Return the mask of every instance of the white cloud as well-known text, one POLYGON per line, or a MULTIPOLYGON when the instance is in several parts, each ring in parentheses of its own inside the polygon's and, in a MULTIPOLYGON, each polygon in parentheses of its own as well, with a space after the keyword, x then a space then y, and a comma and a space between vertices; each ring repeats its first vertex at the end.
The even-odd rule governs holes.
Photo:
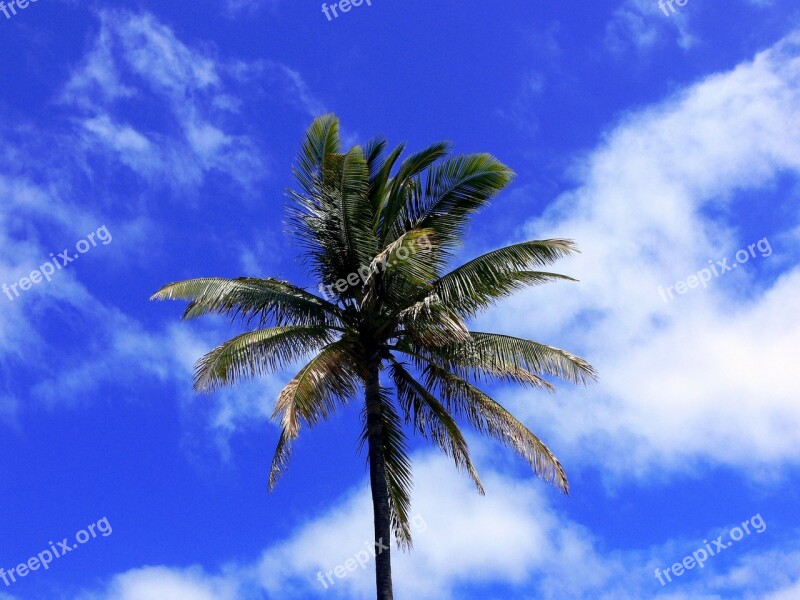
POLYGON ((232 578, 206 575, 200 568, 180 569, 170 569, 160 566, 132 570, 114 577, 106 590, 100 593, 82 595, 82 600, 99 600, 103 598, 118 600, 235 600, 240 598, 236 581, 232 578))
POLYGON ((519 295, 485 317, 479 326, 506 330, 583 351, 600 370, 601 384, 585 390, 563 388, 558 397, 535 402, 515 394, 508 402, 555 445, 569 450, 578 461, 601 462, 604 470, 648 472, 656 465, 685 469, 697 458, 744 467, 800 462, 800 449, 794 441, 800 424, 800 407, 795 399, 800 380, 793 363, 799 338, 800 280, 797 212, 789 199, 772 192, 777 176, 800 175, 800 35, 795 35, 728 73, 713 76, 655 107, 625 117, 579 168, 581 186, 559 198, 543 217, 528 224, 526 238, 569 237, 577 240, 584 254, 558 269, 581 279, 579 284, 547 286, 519 295), (665 305, 657 287, 670 285, 708 266, 709 259, 732 258, 736 251, 767 235, 775 248, 772 257, 756 259, 665 305), (757 210, 740 196, 761 190, 759 205, 777 204, 794 216, 788 223, 766 218, 754 233, 749 212, 757 210))
MULTIPOLYGON (((537 573, 548 578, 560 578, 569 569, 573 572, 570 578, 590 587, 599 580, 605 580, 613 568, 600 563, 594 555, 591 538, 582 527, 565 521, 554 512, 540 482, 521 482, 489 470, 481 473, 488 493, 485 497, 478 495, 470 481, 460 473, 444 458, 423 455, 414 458, 414 503, 412 512, 426 525, 415 532, 415 547, 410 555, 393 549, 393 575, 398 596, 425 599, 449 599, 457 585, 489 583, 500 581, 521 584, 537 573)), ((362 488, 334 510, 295 531, 291 539, 268 550, 261 561, 261 581, 268 592, 287 597, 301 598, 324 589, 317 577, 319 571, 325 574, 365 547, 364 540, 371 540, 371 498, 362 488), (285 596, 290 587, 296 596, 285 596)), ((342 579, 332 578, 335 584, 326 591, 336 597, 367 598, 374 594, 374 561, 365 569, 358 569, 342 579)), ((561 589, 572 584, 552 581, 546 585, 561 589)))
MULTIPOLYGON (((545 600, 640 600, 659 597, 674 600, 750 600, 756 597, 782 600, 790 596, 800 583, 790 575, 800 568, 800 549, 795 541, 787 543, 782 551, 758 552, 748 536, 726 551, 734 562, 717 564, 712 556, 703 568, 685 572, 678 582, 663 588, 654 575, 655 567, 665 569, 703 545, 700 540, 717 536, 718 523, 691 539, 672 539, 652 548, 609 549, 604 541, 563 513, 570 501, 531 477, 523 482, 489 467, 489 449, 479 444, 477 452, 485 457, 477 462, 486 484, 487 495, 481 498, 464 475, 457 473, 448 459, 436 454, 415 455, 414 482, 415 547, 409 555, 392 548, 393 577, 396 597, 443 600, 454 598, 486 598, 481 586, 501 583, 512 588, 514 598, 545 600)), ((268 596, 283 599, 331 598, 364 599, 374 598, 374 559, 363 553, 372 540, 370 496, 364 482, 345 496, 338 505, 300 525, 289 538, 268 548, 258 560, 246 565, 226 565, 219 574, 163 567, 134 570, 114 578, 104 593, 88 596, 86 600, 157 600, 182 597, 226 599, 233 597, 246 600, 268 596), (344 566, 345 577, 337 577, 334 568, 344 566)))
POLYGON ((189 48, 172 31, 149 14, 106 11, 100 13, 100 29, 93 47, 72 75, 62 94, 62 102, 77 109, 81 115, 83 148, 89 155, 101 144, 124 164, 144 177, 171 185, 198 186, 210 170, 225 173, 247 189, 267 175, 265 160, 250 134, 228 131, 228 117, 237 111, 238 99, 229 88, 236 86, 231 67, 203 50, 189 48), (159 104, 158 119, 167 121, 169 126, 158 131, 139 131, 122 116, 135 105, 138 114, 154 111, 147 101, 152 98, 159 104))

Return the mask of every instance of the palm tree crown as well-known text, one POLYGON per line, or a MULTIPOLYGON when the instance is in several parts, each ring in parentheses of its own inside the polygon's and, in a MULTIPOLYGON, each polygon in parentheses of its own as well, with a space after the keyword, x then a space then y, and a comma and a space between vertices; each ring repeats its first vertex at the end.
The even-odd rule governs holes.
MULTIPOLYGON (((290 233, 300 242, 304 263, 320 283, 318 295, 284 281, 252 278, 202 278, 170 284, 158 291, 152 298, 189 300, 184 319, 215 313, 242 319, 253 328, 212 350, 196 364, 195 390, 207 393, 244 379, 269 374, 313 355, 279 395, 272 417, 281 424, 269 480, 271 490, 287 467, 292 444, 303 427, 312 427, 364 392, 362 442, 367 446, 374 508, 376 542, 393 536, 402 548, 412 545, 409 522, 411 473, 405 425, 440 448, 471 477, 480 493, 484 491, 457 421, 465 421, 477 430, 508 445, 529 463, 535 474, 568 493, 565 470, 543 442, 503 407, 476 386, 484 382, 511 381, 538 388, 553 389, 545 375, 585 384, 596 377, 590 364, 568 352, 526 339, 468 330, 466 321, 499 299, 527 286, 572 278, 539 269, 577 251, 572 241, 559 239, 524 242, 489 252, 445 274, 445 269, 464 236, 470 217, 510 183, 514 173, 487 153, 448 157, 448 144, 437 143, 401 161, 403 144, 386 154, 386 140, 376 139, 342 153, 336 116, 317 117, 306 133, 294 170, 297 188, 288 192, 290 233)), ((376 556, 378 599, 392 598, 389 551, 376 556)))

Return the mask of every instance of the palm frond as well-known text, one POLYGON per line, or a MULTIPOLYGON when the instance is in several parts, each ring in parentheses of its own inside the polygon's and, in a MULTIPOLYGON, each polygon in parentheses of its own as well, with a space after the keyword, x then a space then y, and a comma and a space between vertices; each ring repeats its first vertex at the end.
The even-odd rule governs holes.
POLYGON ((354 397, 359 385, 359 379, 354 367, 352 354, 346 342, 340 340, 327 346, 305 366, 300 371, 280 393, 271 419, 280 421, 281 435, 273 458, 269 481, 270 490, 274 487, 287 465, 292 442, 297 438, 302 424, 311 427, 330 416, 340 404, 344 404, 354 397))
POLYGON ((289 433, 285 427, 282 427, 278 442, 275 449, 272 460, 268 483, 268 489, 270 492, 274 490, 278 482, 287 469, 290 461, 293 441, 297 436, 289 433))
POLYGON ((437 161, 446 156, 450 146, 448 142, 439 142, 407 158, 400 166, 390 185, 385 203, 380 214, 381 224, 381 234, 382 246, 399 237, 403 232, 398 233, 391 238, 387 237, 392 231, 396 231, 395 225, 399 215, 404 211, 408 198, 409 186, 414 185, 414 179, 437 161))
POLYGON ((489 269, 482 273, 451 273, 435 283, 432 291, 443 303, 465 317, 472 317, 504 298, 510 296, 514 293, 525 288, 561 280, 575 282, 575 278, 555 273, 536 271, 526 271, 502 272, 489 269))
POLYGON ((505 363, 541 375, 549 375, 572 383, 587 384, 596 381, 597 373, 587 361, 567 351, 533 341, 500 334, 477 332, 471 332, 470 340, 462 345, 449 348, 456 357, 462 357, 476 365, 483 364, 491 365, 495 362, 505 363))
MULTIPOLYGON (((379 421, 381 430, 381 442, 379 450, 385 466, 387 482, 392 531, 399 547, 404 550, 410 549, 412 545, 410 518, 412 479, 411 467, 406 436, 403 430, 402 421, 383 388, 381 394, 379 421)), ((360 442, 361 447, 368 443, 369 434, 366 407, 362 417, 364 427, 360 442)))
POLYGON ((523 424, 497 402, 479 389, 456 375, 433 364, 428 364, 424 374, 427 387, 438 392, 439 396, 450 411, 465 418, 479 432, 494 438, 516 451, 530 466, 536 475, 545 481, 553 484, 564 493, 569 494, 569 488, 565 471, 555 456, 544 443, 523 424))
POLYGON ((349 255, 348 260, 341 275, 346 278, 348 274, 358 271, 360 266, 369 262, 377 251, 377 241, 372 230, 373 212, 368 198, 369 186, 369 166, 360 147, 355 146, 343 158, 337 192, 340 196, 338 203, 340 215, 343 250, 349 255))
MULTIPOLYGON (((410 335, 408 339, 400 340, 391 348, 409 357, 418 369, 423 369, 430 363, 447 370, 467 381, 478 384, 488 382, 511 382, 555 392, 555 388, 547 381, 537 374, 512 363, 504 361, 499 357, 486 357, 478 356, 465 350, 469 345, 470 339, 453 341, 436 345, 410 335)), ((470 337, 472 332, 466 332, 470 337)))
POLYGON ((374 210, 374 217, 373 230, 377 233, 380 228, 381 219, 387 202, 389 198, 388 189, 391 179, 391 173, 397 161, 405 149, 405 144, 400 144, 392 150, 386 158, 381 163, 373 175, 371 170, 370 200, 374 210))
POLYGON ((337 306, 288 282, 271 279, 245 278, 228 279, 224 278, 199 278, 168 284, 152 295, 151 300, 186 300, 190 302, 182 317, 186 320, 209 314, 221 314, 234 318, 241 317, 250 321, 256 320, 262 325, 272 320, 278 325, 289 324, 310 324, 325 325, 340 322, 342 314, 337 306))
POLYGON ((421 290, 429 290, 431 286, 430 282, 436 278, 437 262, 434 257, 435 243, 431 230, 410 230, 386 247, 372 259, 368 269, 369 274, 364 284, 365 292, 364 304, 368 304, 379 297, 387 304, 399 305, 415 294, 422 294, 421 290))
POLYGON ((327 157, 340 153, 339 120, 334 114, 327 114, 316 118, 306 132, 294 169, 295 176, 301 187, 309 197, 313 197, 318 191, 323 178, 324 168, 327 157))
POLYGON ((375 137, 367 142, 364 147, 364 154, 369 170, 370 180, 374 180, 376 176, 383 164, 382 156, 388 143, 386 139, 381 137, 375 137))
POLYGON ((534 266, 544 266, 578 251, 573 242, 569 240, 554 239, 526 242, 498 249, 478 257, 453 270, 435 282, 433 292, 439 296, 442 301, 466 316, 472 316, 501 298, 527 286, 541 284, 556 280, 577 281, 570 277, 554 273, 528 270, 534 266))
POLYGON ((392 359, 391 376, 397 390, 398 399, 405 413, 406 424, 412 424, 421 435, 434 443, 453 460, 457 468, 467 472, 481 495, 486 493, 469 454, 468 445, 461 431, 451 416, 441 403, 423 386, 395 359, 392 359))
POLYGON ((339 400, 352 398, 358 386, 358 377, 352 362, 353 358, 345 340, 330 343, 300 371, 287 385, 280 394, 272 416, 273 419, 280 419, 290 432, 295 432, 299 429, 301 421, 310 427, 329 416, 335 409, 339 400))
POLYGON ((415 345, 419 345, 425 348, 431 347, 456 346, 468 342, 470 333, 464 320, 454 311, 439 301, 434 295, 402 311, 397 316, 396 322, 404 337, 408 339, 415 345))
POLYGON ((237 336, 214 349, 198 361, 196 366, 194 389, 199 392, 209 392, 217 390, 226 385, 234 385, 241 380, 270 374, 290 364, 333 341, 335 333, 323 326, 287 326, 249 332, 237 336))
POLYGON ((422 196, 415 202, 406 203, 403 210, 392 215, 388 240, 394 239, 407 229, 420 227, 433 228, 442 239, 441 247, 453 249, 460 245, 469 217, 509 184, 515 175, 510 169, 489 154, 470 154, 446 159, 430 167, 422 196))

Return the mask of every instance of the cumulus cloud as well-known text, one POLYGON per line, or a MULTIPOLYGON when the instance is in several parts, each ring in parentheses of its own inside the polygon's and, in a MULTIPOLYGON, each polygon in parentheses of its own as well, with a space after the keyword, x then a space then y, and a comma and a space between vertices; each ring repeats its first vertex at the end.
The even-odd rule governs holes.
POLYGON ((178 600, 235 600, 239 598, 236 578, 208 575, 201 568, 177 569, 170 569, 160 566, 137 569, 115 576, 104 591, 96 593, 88 593, 82 596, 80 600, 101 600, 105 598, 117 600, 159 600, 163 599, 178 600))
MULTIPOLYGON (((641 600, 645 598, 749 600, 753 598, 787 599, 800 582, 788 575, 800 568, 800 547, 789 541, 782 551, 758 552, 748 545, 748 537, 737 543, 731 563, 718 567, 713 556, 703 570, 689 571, 665 590, 654 576, 655 567, 666 568, 702 545, 700 540, 717 536, 717 527, 697 534, 697 539, 673 539, 655 547, 614 550, 583 526, 564 514, 570 499, 557 494, 535 479, 520 480, 489 466, 488 448, 477 449, 484 457, 479 462, 488 493, 480 497, 465 476, 456 472, 449 460, 436 454, 415 455, 414 548, 410 554, 392 550, 394 587, 398 597, 441 600, 482 597, 483 586, 502 583, 514 590, 516 599, 641 600)), ((248 564, 224 566, 216 575, 195 569, 156 567, 137 569, 113 578, 104 590, 87 596, 86 600, 153 600, 162 598, 259 599, 265 597, 286 599, 327 598, 368 599, 374 597, 374 559, 365 551, 372 543, 370 496, 365 483, 347 493, 338 505, 300 525, 289 538, 266 549, 261 557, 248 564)))
POLYGON ((795 441, 800 419, 796 395, 800 380, 792 364, 800 333, 796 317, 800 304, 798 213, 791 197, 775 191, 779 177, 796 180, 800 169, 800 38, 797 33, 730 72, 711 76, 659 105, 625 116, 576 170, 580 186, 560 197, 542 217, 529 221, 526 238, 569 237, 577 240, 584 254, 559 268, 581 280, 577 285, 546 286, 516 297, 483 319, 481 326, 513 331, 583 351, 600 370, 601 384, 586 390, 563 389, 557 398, 534 403, 514 392, 506 399, 542 431, 551 425, 550 439, 569 449, 581 463, 602 460, 604 470, 650 472, 655 465, 684 468, 697 458, 737 466, 797 464, 800 450, 795 441), (770 240, 772 255, 756 257, 682 296, 672 289, 673 300, 665 303, 660 291, 723 258, 730 264, 737 251, 762 238, 770 240))

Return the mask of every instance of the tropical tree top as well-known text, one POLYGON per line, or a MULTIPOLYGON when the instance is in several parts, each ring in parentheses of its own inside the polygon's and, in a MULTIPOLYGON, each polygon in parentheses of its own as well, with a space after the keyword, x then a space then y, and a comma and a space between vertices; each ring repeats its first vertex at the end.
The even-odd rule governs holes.
POLYGON ((197 363, 194 387, 207 393, 243 379, 266 375, 314 355, 280 393, 273 415, 281 429, 269 479, 271 489, 287 466, 291 445, 303 427, 312 427, 352 401, 363 388, 366 392, 363 442, 381 445, 376 460, 384 463, 394 535, 402 546, 410 543, 409 511, 411 482, 406 426, 435 444, 471 477, 480 493, 484 491, 457 421, 466 421, 476 430, 503 442, 524 458, 538 476, 568 493, 566 472, 551 451, 528 428, 478 387, 482 382, 507 381, 552 391, 548 376, 583 384, 595 379, 594 369, 580 357, 548 345, 505 335, 470 331, 466 321, 502 298, 528 286, 572 278, 541 269, 578 251, 572 241, 561 239, 529 241, 494 250, 445 273, 466 231, 470 218, 513 180, 513 171, 488 154, 448 156, 449 144, 437 143, 402 160, 403 144, 386 153, 387 142, 380 138, 342 152, 337 118, 329 114, 315 120, 306 134, 293 172, 298 185, 289 191, 289 232, 300 244, 303 262, 320 283, 317 294, 277 279, 194 279, 164 286, 152 299, 187 299, 186 320, 211 313, 243 319, 252 329, 215 348, 197 363), (392 386, 381 384, 380 373, 392 386))

